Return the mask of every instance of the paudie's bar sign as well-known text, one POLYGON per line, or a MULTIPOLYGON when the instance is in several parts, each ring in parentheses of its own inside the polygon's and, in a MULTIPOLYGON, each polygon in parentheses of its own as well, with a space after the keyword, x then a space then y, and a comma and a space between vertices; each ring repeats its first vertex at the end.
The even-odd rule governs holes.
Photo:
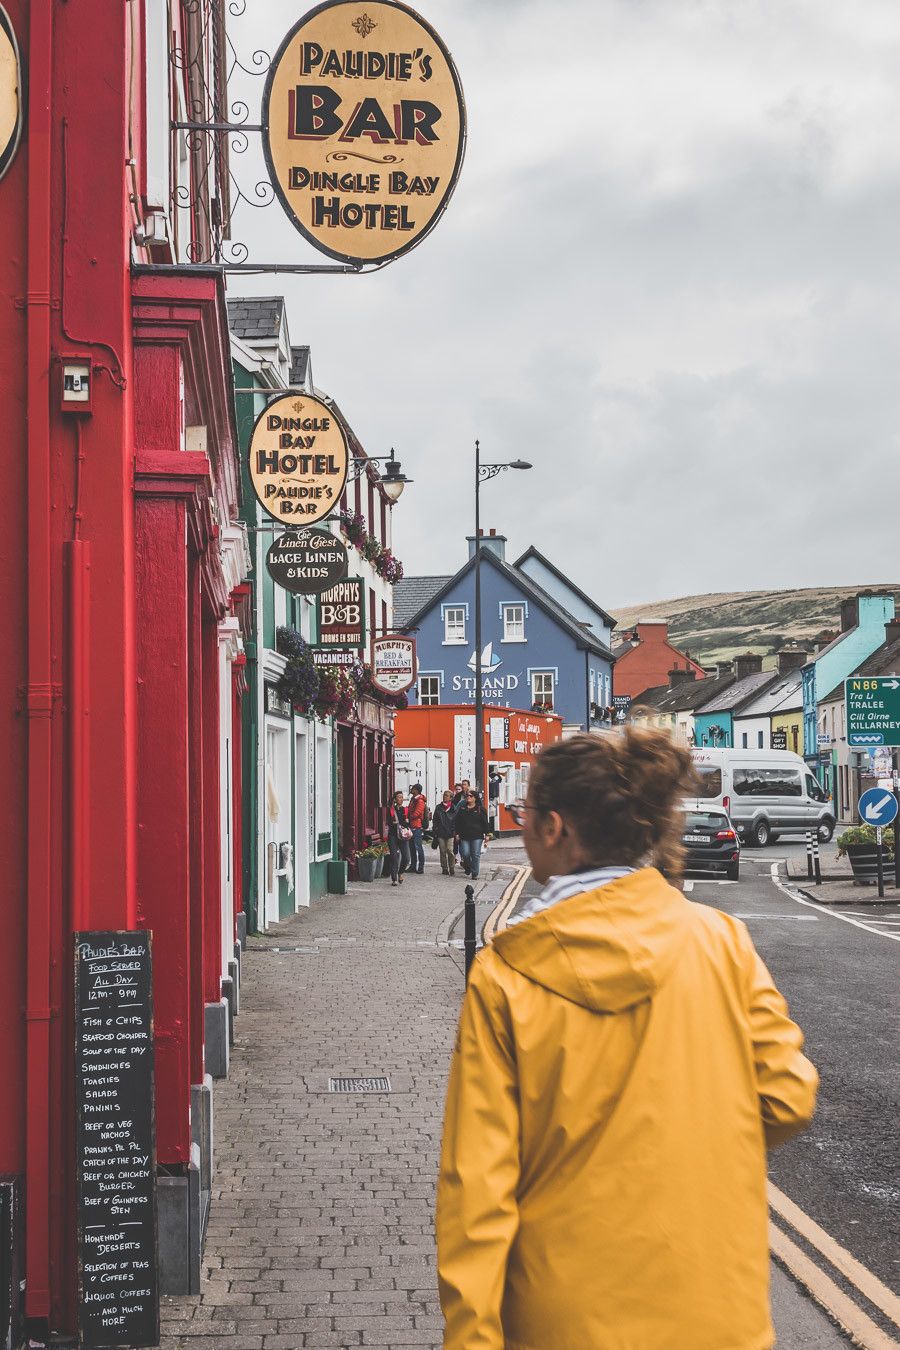
POLYGON ((450 198, 461 167, 465 143, 465 110, 461 86, 452 58, 440 38, 418 14, 396 0, 328 0, 305 15, 286 36, 270 68, 263 99, 263 142, 270 178, 285 211, 302 234, 323 253, 351 263, 383 263, 408 251, 434 227, 450 198))
POLYGON ((312 524, 327 517, 336 506, 347 480, 349 452, 342 423, 325 404, 313 396, 291 394, 274 399, 257 418, 249 445, 249 473, 257 498, 267 512, 280 521, 299 526, 312 524))

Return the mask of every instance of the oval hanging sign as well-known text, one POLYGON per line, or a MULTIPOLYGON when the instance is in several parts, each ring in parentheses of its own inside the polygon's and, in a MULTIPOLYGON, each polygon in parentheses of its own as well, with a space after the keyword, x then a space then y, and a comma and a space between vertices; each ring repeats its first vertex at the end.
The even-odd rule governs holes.
POLYGON ((321 521, 333 511, 347 482, 349 451, 343 426, 330 408, 313 396, 292 394, 275 399, 257 418, 249 445, 249 473, 257 498, 268 513, 284 523, 300 526, 321 521))
POLYGON ((450 198, 461 167, 465 143, 465 108, 461 86, 452 58, 440 38, 418 14, 396 0, 328 0, 304 16, 286 36, 269 70, 263 100, 263 141, 270 178, 285 211, 305 238, 331 257, 356 264, 387 262, 412 248, 433 228, 450 198))
POLYGON ((22 127, 22 86, 18 45, 12 25, 6 10, 0 4, 0 179, 5 174, 15 155, 20 140, 22 127))
POLYGON ((318 594, 345 578, 349 568, 348 552, 342 541, 323 528, 316 527, 296 532, 287 532, 272 542, 267 553, 266 564, 269 574, 278 585, 295 594, 318 594))
POLYGON ((403 692, 411 687, 415 682, 417 674, 416 638, 398 634, 388 634, 372 639, 372 675, 375 686, 383 692, 393 694, 403 692))

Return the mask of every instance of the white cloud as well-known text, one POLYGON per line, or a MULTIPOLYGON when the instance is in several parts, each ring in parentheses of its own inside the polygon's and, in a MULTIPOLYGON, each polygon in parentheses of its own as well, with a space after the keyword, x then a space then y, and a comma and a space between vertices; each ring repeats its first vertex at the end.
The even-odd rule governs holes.
MULTIPOLYGON (((469 108, 469 148, 458 190, 436 231, 414 252, 372 277, 241 278, 235 291, 284 290, 294 342, 311 342, 317 382, 335 394, 373 454, 395 445, 415 483, 395 512, 396 548, 410 572, 451 570, 462 562, 471 520, 472 443, 477 434, 490 458, 524 456, 536 464, 531 474, 507 474, 484 488, 483 520, 509 533, 515 550, 535 541, 605 605, 708 590, 883 580, 892 565, 875 541, 885 537, 900 422, 897 222, 900 217, 899 7, 891 0, 824 6, 820 0, 496 0, 435 0, 421 8, 455 53, 469 108)), ((275 206, 253 221, 256 256, 313 260, 275 206)), ((262 34, 249 2, 246 19, 256 40, 276 39, 297 15, 283 0, 268 0, 262 34)))

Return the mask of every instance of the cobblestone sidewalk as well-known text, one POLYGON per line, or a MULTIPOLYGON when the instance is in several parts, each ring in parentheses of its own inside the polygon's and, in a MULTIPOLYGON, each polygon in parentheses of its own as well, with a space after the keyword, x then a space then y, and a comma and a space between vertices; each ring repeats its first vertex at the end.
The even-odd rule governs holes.
MULTIPOLYGON (((231 1077, 215 1087, 216 1167, 207 1241, 205 1277, 200 1298, 166 1298, 163 1307, 163 1350, 298 1350, 302 1347, 438 1347, 442 1342, 433 1243, 433 1203, 447 1067, 463 989, 462 953, 438 944, 451 911, 462 904, 465 877, 445 878, 430 857, 425 874, 392 889, 389 880, 354 886, 346 897, 329 897, 247 945, 231 1077), (327 1091, 329 1077, 388 1075, 391 1093, 343 1095, 327 1091)), ((487 854, 482 882, 499 869, 487 854)))

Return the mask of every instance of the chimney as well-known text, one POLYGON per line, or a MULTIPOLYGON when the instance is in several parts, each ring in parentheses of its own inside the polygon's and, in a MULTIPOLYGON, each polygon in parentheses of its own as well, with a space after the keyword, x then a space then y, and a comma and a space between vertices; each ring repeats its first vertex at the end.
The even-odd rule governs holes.
POLYGON ((762 672, 762 656, 752 653, 742 653, 735 658, 734 669, 737 680, 741 680, 748 676, 762 672))
POLYGON ((810 660, 807 652, 794 649, 784 649, 777 654, 776 663, 777 674, 784 674, 790 671, 802 668, 810 660))
POLYGON ((689 681, 693 681, 696 677, 696 672, 692 669, 680 669, 676 667, 668 671, 669 684, 670 688, 675 688, 689 681))
MULTIPOLYGON (((487 535, 482 528, 480 532, 481 542, 481 550, 483 554, 491 551, 503 561, 506 562, 506 536, 497 533, 495 529, 491 529, 487 535)), ((467 539, 469 560, 473 558, 475 553, 475 537, 470 535, 467 539)))
POLYGON ((895 618, 885 624, 885 644, 891 644, 900 641, 900 618, 895 618))
POLYGON ((843 634, 858 625, 859 617, 859 595, 846 598, 841 604, 840 617, 840 629, 843 634))
POLYGON ((733 674, 733 664, 729 661, 721 661, 715 663, 713 669, 715 678, 719 678, 733 674))

